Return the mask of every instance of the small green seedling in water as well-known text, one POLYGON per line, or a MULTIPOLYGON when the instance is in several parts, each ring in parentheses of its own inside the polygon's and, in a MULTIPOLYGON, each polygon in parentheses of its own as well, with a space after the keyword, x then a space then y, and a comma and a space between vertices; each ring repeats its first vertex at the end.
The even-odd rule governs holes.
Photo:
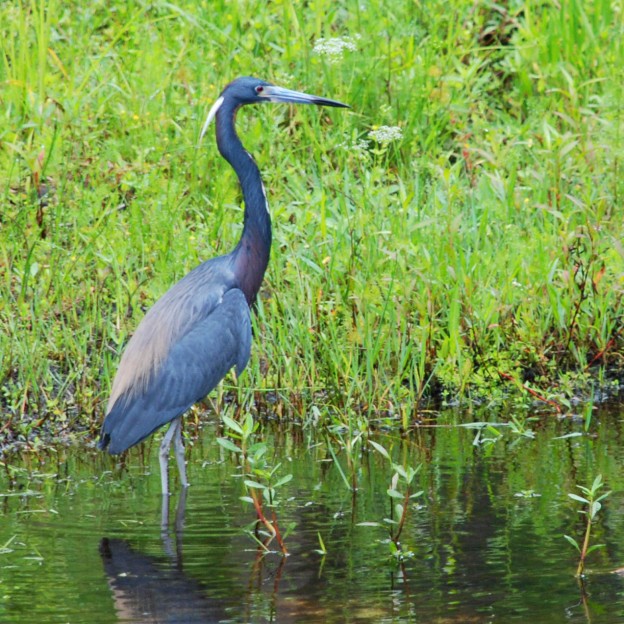
MULTIPOLYGON (((589 401, 585 407, 584 416, 584 430, 587 434, 590 429, 592 421, 594 406, 594 401, 589 401)), ((592 396, 593 394, 593 388, 592 390, 592 396)))
POLYGON ((585 497, 570 493, 568 495, 570 498, 583 504, 586 508, 578 511, 586 516, 586 521, 585 532, 582 546, 572 537, 564 534, 564 538, 576 548, 580 555, 579 561, 576 573, 577 578, 582 576, 587 555, 594 551, 604 547, 604 544, 597 544, 589 546, 591 535, 592 525, 597 514, 600 510, 602 506, 601 501, 605 499, 611 492, 609 491, 599 496, 598 495, 599 490, 603 487, 602 475, 600 473, 594 480, 593 485, 589 488, 578 485, 577 486, 583 493, 585 497))
POLYGON ((268 448, 265 442, 254 442, 254 435, 258 426, 249 412, 240 423, 225 415, 221 416, 228 437, 217 438, 217 442, 225 449, 241 456, 246 476, 244 484, 249 496, 240 497, 243 501, 252 503, 256 510, 259 520, 268 530, 272 538, 276 539, 283 554, 287 553, 279 527, 275 511, 277 505, 276 490, 287 483, 292 479, 292 473, 276 479, 281 463, 271 467, 266 458, 268 448), (272 520, 267 519, 263 510, 263 501, 272 511, 272 520), (238 441, 240 445, 234 442, 238 441))
POLYGON ((535 434, 527 425, 527 419, 517 416, 512 414, 510 423, 509 423, 511 431, 518 436, 531 439, 535 438, 535 434))
POLYGON ((382 445, 369 440, 370 444, 385 458, 389 461, 394 472, 387 494, 391 503, 391 512, 390 517, 383 520, 389 526, 389 545, 392 556, 400 562, 414 554, 410 551, 405 551, 399 542, 406 520, 410 501, 423 495, 423 490, 411 494, 411 488, 413 480, 420 468, 405 467, 392 461, 388 452, 382 445))
POLYGON ((226 433, 228 437, 217 438, 217 442, 225 449, 234 453, 242 455, 243 459, 247 458, 249 442, 257 429, 258 425, 254 421, 250 413, 247 413, 244 419, 241 423, 222 413, 221 418, 226 428, 226 433), (236 440, 240 442, 240 446, 231 441, 236 440))

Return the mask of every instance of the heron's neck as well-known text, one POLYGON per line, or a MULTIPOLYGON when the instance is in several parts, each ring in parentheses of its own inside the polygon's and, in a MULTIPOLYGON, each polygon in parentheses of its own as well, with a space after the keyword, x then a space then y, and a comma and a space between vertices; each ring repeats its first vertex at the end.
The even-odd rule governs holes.
POLYGON ((237 110, 224 103, 216 115, 217 142, 220 153, 228 161, 235 171, 242 189, 245 206, 243 232, 240 240, 233 253, 235 260, 235 271, 250 306, 255 299, 263 278, 269 259, 272 236, 270 215, 263 185, 259 170, 251 155, 245 150, 235 130, 234 123, 237 110))

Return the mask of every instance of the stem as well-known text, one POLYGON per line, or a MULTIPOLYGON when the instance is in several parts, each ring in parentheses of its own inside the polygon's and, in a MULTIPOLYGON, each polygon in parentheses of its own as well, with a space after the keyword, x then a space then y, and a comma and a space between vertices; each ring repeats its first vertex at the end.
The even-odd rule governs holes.
POLYGON ((517 383, 523 390, 527 391, 530 395, 539 400, 552 406, 558 414, 562 414, 562 409, 560 405, 556 402, 552 400, 545 397, 533 389, 524 384, 521 383, 517 380, 511 375, 502 371, 498 370, 499 376, 504 379, 510 381, 517 383))
POLYGON ((403 529, 407 514, 410 492, 409 486, 408 485, 403 503, 402 514, 398 524, 398 528, 396 534, 392 539, 396 546, 399 547, 398 541, 403 529))
POLYGON ((602 350, 597 353, 585 368, 586 372, 594 363, 603 358, 606 353, 615 343, 618 336, 624 331, 624 327, 620 327, 610 339, 602 350))
POLYGON ((263 512, 261 503, 258 497, 256 492, 253 488, 249 488, 249 489, 258 518, 265 526, 269 530, 273 537, 275 537, 276 533, 275 529, 271 523, 266 517, 263 512))
MULTIPOLYGON (((268 529, 271 534, 271 539, 275 538, 277 541, 283 555, 287 555, 288 553, 279 529, 276 515, 274 509, 272 512, 273 518, 273 522, 269 521, 264 514, 261 501, 258 496, 257 492, 254 488, 248 487, 259 521, 268 529)), ((245 465, 247 472, 251 473, 251 468, 245 457, 245 465)))
POLYGON ((288 555, 288 552, 283 541, 279 527, 277 518, 276 514, 274 510, 272 510, 273 523, 272 524, 274 530, 275 536, 277 540, 283 555, 288 555))
POLYGON ((590 513, 592 501, 589 506, 590 508, 587 513, 587 517, 588 519, 586 528, 585 535, 580 557, 579 563, 577 568, 576 577, 580 577, 583 573, 584 569, 584 564, 587 553, 589 546, 591 531, 592 521, 590 513))

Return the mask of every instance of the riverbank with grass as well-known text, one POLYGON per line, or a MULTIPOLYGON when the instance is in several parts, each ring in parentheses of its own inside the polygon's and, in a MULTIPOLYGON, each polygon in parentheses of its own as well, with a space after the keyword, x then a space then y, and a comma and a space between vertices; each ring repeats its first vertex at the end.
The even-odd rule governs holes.
POLYGON ((554 412, 567 413, 575 400, 618 393, 624 367, 624 251, 623 6, 610 0, 489 4, 470 1, 414 3, 317 2, 313 4, 113 1, 90 3, 37 0, 1 5, 0 242, 0 443, 98 429, 121 350, 149 306, 175 282, 203 260, 230 251, 240 236, 243 209, 235 175, 218 154, 212 132, 198 145, 199 130, 209 108, 229 79, 247 74, 349 103, 351 112, 277 106, 248 108, 239 115, 238 131, 263 172, 275 230, 272 257, 258 303, 251 362, 238 383, 231 375, 206 402, 218 409, 225 397, 255 414, 328 426, 371 422, 406 428, 423 420, 423 404, 459 401, 537 403, 554 412))

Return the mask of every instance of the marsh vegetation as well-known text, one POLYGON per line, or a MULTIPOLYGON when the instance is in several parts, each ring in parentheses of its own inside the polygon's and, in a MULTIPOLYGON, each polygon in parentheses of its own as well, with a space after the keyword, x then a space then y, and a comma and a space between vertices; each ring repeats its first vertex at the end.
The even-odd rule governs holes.
MULTIPOLYGON (((443 4, 398 3, 382 8, 368 3, 319 2, 312 6, 202 3, 65 3, 43 0, 2 5, 0 170, 2 174, 0 369, 5 438, 33 437, 43 430, 96 430, 120 351, 146 309, 175 281, 204 259, 231 249, 240 233, 242 211, 235 179, 209 139, 198 147, 198 131, 207 109, 227 80, 239 75, 259 75, 285 85, 333 95, 351 103, 354 113, 337 117, 284 107, 257 108, 239 115, 239 128, 266 178, 275 229, 272 258, 259 305, 252 363, 240 387, 229 378, 221 391, 255 413, 289 420, 314 419, 320 425, 349 421, 355 414, 413 425, 424 401, 552 401, 551 408, 566 412, 575 396, 590 396, 592 387, 610 391, 621 370, 624 219, 622 215, 622 14, 618 3, 566 1, 561 8, 543 3, 455 3, 452 12, 443 4)), ((208 401, 218 410, 222 395, 208 401)))

